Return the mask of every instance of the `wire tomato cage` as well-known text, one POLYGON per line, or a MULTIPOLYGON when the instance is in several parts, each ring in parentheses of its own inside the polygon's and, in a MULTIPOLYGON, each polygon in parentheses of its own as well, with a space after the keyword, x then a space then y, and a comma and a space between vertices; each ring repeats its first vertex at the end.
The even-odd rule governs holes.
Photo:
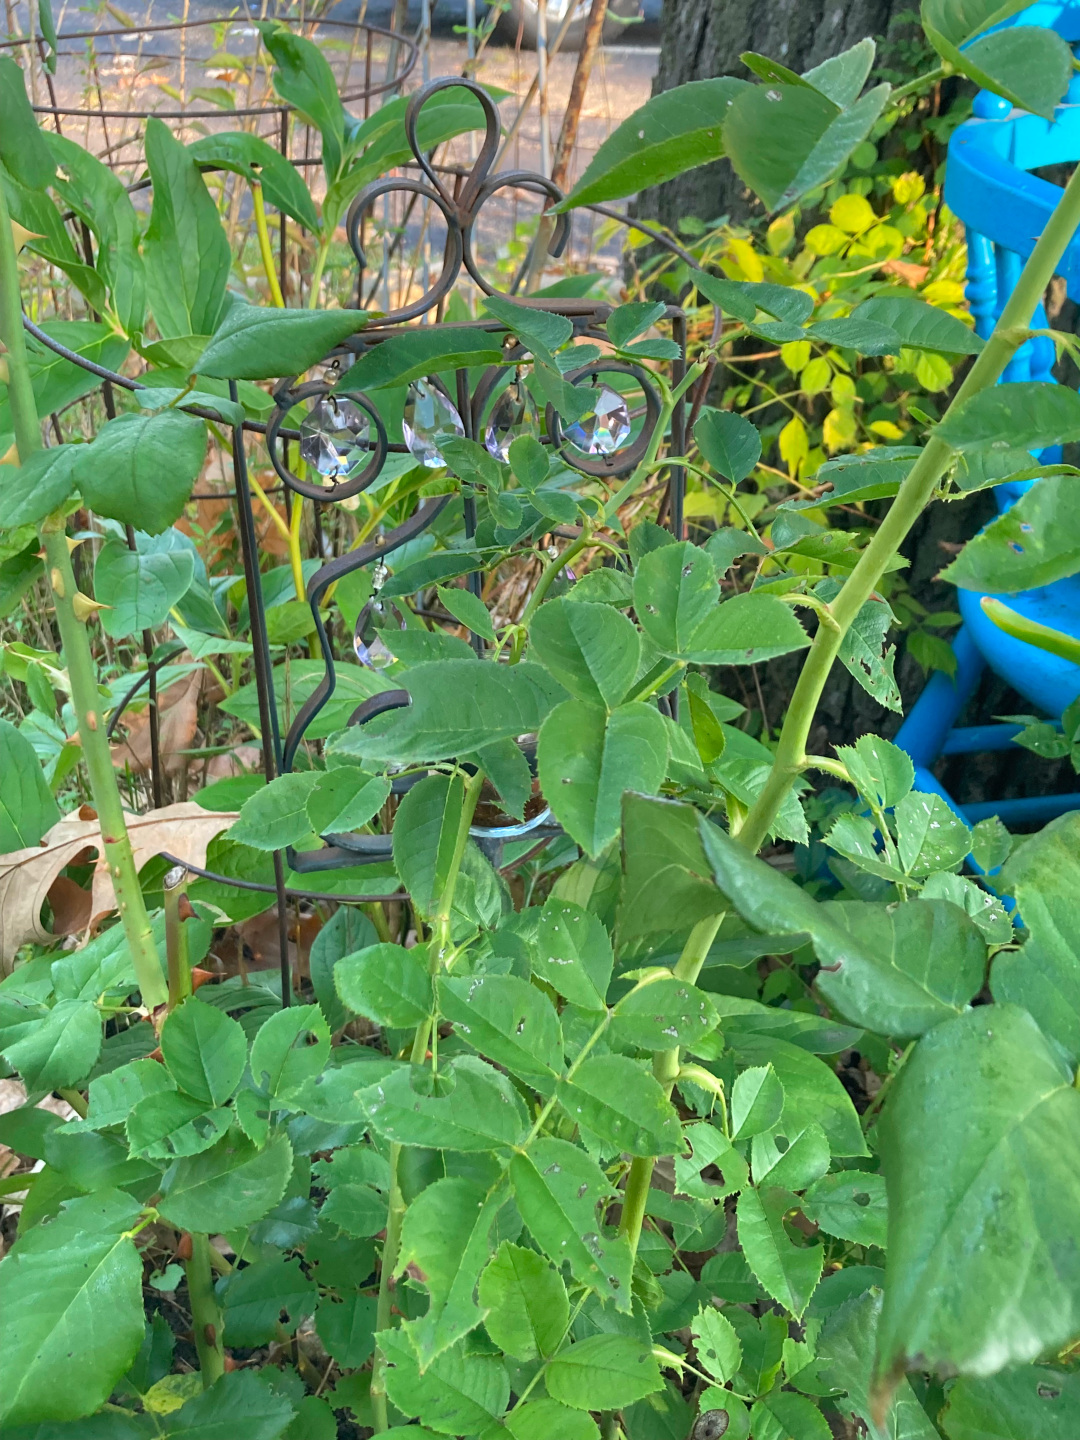
MULTIPOLYGON (((401 523, 322 563, 307 582, 306 595, 324 669, 283 735, 275 687, 246 445, 247 435, 261 436, 290 504, 312 503, 317 521, 320 508, 350 500, 377 484, 394 457, 409 457, 440 475, 448 467, 439 447, 455 437, 478 441, 497 459, 504 459, 511 440, 530 433, 585 480, 617 480, 631 474, 647 451, 663 414, 660 393, 648 368, 602 353, 611 303, 587 298, 519 297, 495 290, 476 263, 472 244, 483 206, 510 185, 557 204, 564 195, 546 176, 529 171, 490 174, 499 136, 499 115, 487 92, 471 80, 449 77, 432 81, 410 96, 404 126, 421 179, 389 177, 360 190, 349 210, 345 228, 357 263, 357 296, 364 297, 365 225, 375 205, 397 191, 437 208, 447 226, 442 268, 417 299, 369 316, 364 325, 308 372, 316 378, 280 377, 269 422, 230 422, 212 409, 190 406, 189 411, 230 429, 239 537, 250 613, 253 665, 266 779, 292 771, 312 727, 336 694, 340 665, 325 624, 324 605, 338 583, 364 569, 372 571, 372 593, 353 626, 353 654, 362 667, 375 668, 370 626, 394 618, 393 587, 386 585, 390 557, 429 530, 454 497, 453 493, 428 494, 401 523), (390 340, 415 333, 438 316, 464 272, 482 292, 570 322, 585 362, 564 374, 564 383, 589 390, 593 403, 578 422, 567 425, 549 403, 543 415, 520 378, 532 357, 499 320, 486 318, 440 325, 472 339, 488 333, 501 361, 486 365, 477 379, 465 365, 415 378, 397 409, 385 394, 368 393, 350 378, 390 340), (479 100, 485 119, 485 138, 471 169, 434 167, 416 139, 421 112, 435 94, 459 86, 479 100)), ((283 937, 287 901, 305 899, 358 903, 406 898, 406 892, 350 894, 287 887, 284 862, 298 875, 389 862, 393 851, 390 832, 322 835, 320 849, 275 851, 273 887, 163 857, 210 881, 275 895, 283 937)), ((540 796, 521 822, 496 812, 473 825, 470 834, 496 865, 507 842, 544 841, 561 832, 540 796)), ((24 316, 24 326, 39 343, 109 384, 136 391, 142 384, 65 347, 24 316)), ((405 671, 402 686, 379 691, 348 715, 347 729, 412 703, 405 671)), ((686 318, 679 306, 665 307, 676 353, 669 363, 674 386, 685 376, 686 318)), ((672 533, 682 536, 685 471, 670 466, 666 511, 672 533)), ((680 397, 670 418, 673 454, 685 453, 687 407, 680 397)), ((557 255, 567 241, 572 217, 565 213, 545 232, 550 255, 557 255)), ((462 485, 465 538, 477 542, 476 498, 462 485)), ((399 796, 422 777, 417 773, 391 775, 391 792, 399 796)), ((535 737, 521 737, 518 742, 535 775, 535 737)), ((283 997, 289 994, 287 944, 282 940, 283 997)), ((111 716, 111 727, 143 682, 142 676, 111 716)), ((466 581, 479 596, 481 569, 470 570, 466 581)), ((596 207, 641 230, 640 223, 596 207)), ((683 253, 659 231, 654 238, 683 253)), ((549 523, 545 534, 560 535, 559 524, 549 523)))

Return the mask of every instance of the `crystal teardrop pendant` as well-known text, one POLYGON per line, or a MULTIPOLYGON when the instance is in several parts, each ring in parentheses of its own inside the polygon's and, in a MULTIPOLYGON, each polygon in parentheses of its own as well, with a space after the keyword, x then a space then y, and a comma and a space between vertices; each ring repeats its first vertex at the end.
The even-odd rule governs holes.
POLYGON ((501 394, 493 407, 487 422, 485 433, 485 447, 495 458, 504 462, 508 461, 510 444, 523 435, 539 436, 539 418, 536 405, 523 383, 514 380, 501 394))
POLYGON ((440 443, 450 438, 463 438, 465 434, 464 426, 457 410, 444 395, 426 380, 420 380, 410 386, 403 416, 403 433, 407 448, 420 465, 430 468, 440 468, 446 464, 439 448, 440 443))
POLYGON ((596 401, 592 411, 565 431, 566 438, 586 455, 611 455, 629 439, 631 431, 630 415, 626 399, 607 386, 602 384, 596 392, 596 401))
POLYGON ((370 421, 365 411, 351 400, 330 394, 319 398, 302 422, 300 428, 300 456, 321 475, 332 480, 342 480, 362 462, 366 464, 370 443, 370 421))

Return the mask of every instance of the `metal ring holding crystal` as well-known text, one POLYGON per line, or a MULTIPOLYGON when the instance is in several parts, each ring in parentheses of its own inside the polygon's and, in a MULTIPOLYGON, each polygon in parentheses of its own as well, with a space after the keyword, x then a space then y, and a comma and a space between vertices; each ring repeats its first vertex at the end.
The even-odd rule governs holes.
POLYGON ((326 503, 350 498, 364 490, 381 473, 388 451, 388 442, 384 424, 376 408, 368 398, 358 391, 340 390, 323 381, 313 381, 295 388, 281 386, 275 394, 276 409, 266 431, 266 444, 274 470, 286 486, 294 492, 320 503, 326 503), (328 483, 323 485, 300 479, 289 470, 282 455, 282 442, 294 435, 283 436, 281 432, 285 419, 293 408, 307 400, 332 395, 337 399, 348 399, 364 411, 374 429, 374 453, 368 465, 358 474, 341 482, 328 478, 328 483))
POLYGON ((588 376, 594 383, 598 375, 606 373, 628 374, 638 381, 645 398, 646 406, 645 422, 639 434, 633 441, 608 455, 592 458, 582 455, 563 432, 560 419, 553 405, 549 404, 546 409, 546 425, 553 444, 570 467, 584 474, 598 478, 617 478, 630 474, 645 456, 662 412, 661 398, 651 381, 651 375, 640 366, 622 361, 602 359, 590 365, 568 373, 563 378, 567 382, 574 385, 588 376))

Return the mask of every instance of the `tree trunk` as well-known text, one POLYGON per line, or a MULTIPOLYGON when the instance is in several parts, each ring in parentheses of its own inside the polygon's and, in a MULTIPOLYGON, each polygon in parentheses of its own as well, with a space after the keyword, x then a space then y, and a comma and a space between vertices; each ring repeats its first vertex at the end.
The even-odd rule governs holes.
MULTIPOLYGON (((661 53, 654 94, 690 81, 729 75, 749 78, 739 56, 746 51, 756 51, 800 73, 871 35, 879 40, 879 62, 887 59, 896 39, 911 36, 912 0, 664 0, 661 25, 661 53)), ((725 161, 689 173, 642 196, 642 217, 653 216, 674 227, 679 216, 692 215, 709 220, 726 214, 736 223, 762 210, 725 161)))

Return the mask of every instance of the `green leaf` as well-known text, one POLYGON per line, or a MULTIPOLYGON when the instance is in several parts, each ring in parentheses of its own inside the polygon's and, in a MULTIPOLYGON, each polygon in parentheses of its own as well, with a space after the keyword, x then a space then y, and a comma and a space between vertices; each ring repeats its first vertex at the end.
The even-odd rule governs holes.
POLYGON ((681 1148, 681 1135, 677 1116, 659 1083, 641 1063, 621 1055, 590 1055, 578 1067, 572 1080, 560 1081, 557 1091, 559 1102, 571 1120, 597 1136, 606 1148, 643 1156, 674 1154, 681 1148))
POLYGON ((484 1056, 539 1088, 546 1088, 563 1069, 563 1042, 560 1021, 549 999, 538 988, 509 974, 473 977, 443 978, 439 980, 439 1007, 441 1014, 455 1025, 455 1031, 484 1056))
POLYGON ((596 1209, 616 1192, 597 1163, 579 1147, 563 1140, 541 1136, 525 1151, 513 1155, 509 1170, 516 1202, 522 1218, 541 1250, 557 1265, 568 1264, 572 1278, 596 1291, 604 1300, 613 1300, 617 1309, 628 1314, 631 1307, 630 1279, 633 1260, 626 1237, 603 1234, 596 1209))
MULTIPOLYGON (((871 1398, 875 1346, 882 1302, 881 1289, 875 1287, 857 1291, 827 1316, 824 1329, 818 1338, 816 1371, 822 1385, 847 1392, 846 1397, 833 1401, 843 1416, 864 1427, 869 1440, 938 1440, 939 1433, 927 1416, 908 1381, 901 1380, 895 1391, 883 1424, 877 1424, 871 1398)), ((866 1277, 861 1284, 872 1287, 872 1277, 881 1278, 882 1272, 862 1267, 851 1267, 840 1274, 852 1275, 859 1271, 866 1277)), ((823 1295, 828 1285, 835 1282, 826 1281, 819 1294, 823 1295)))
POLYGON ((307 812, 311 829, 321 835, 355 830, 368 823, 382 807, 390 792, 390 781, 384 776, 372 776, 352 765, 344 765, 319 774, 307 802, 307 812))
POLYGON ((1013 382, 990 387, 973 395, 951 411, 935 429, 935 435, 960 452, 1000 449, 1026 450, 1070 442, 1080 438, 1080 396, 1068 387, 1050 386, 1040 382, 1013 382))
POLYGON ((878 1126, 888 1192, 889 1222, 886 1294, 879 1336, 879 1374, 896 1378, 909 1366, 979 1376, 1059 1348, 1080 1332, 1080 1260, 1073 1248, 1060 1245, 1080 1200, 1080 1093, 1032 1018, 1017 1006, 999 1005, 977 1009, 940 1025, 923 1037, 899 1075, 878 1126))
POLYGON ((472 758, 497 790, 506 812, 518 820, 524 820, 525 805, 532 794, 533 778, 529 763, 517 742, 509 737, 478 748, 472 758))
POLYGON ((868 1154, 857 1115, 845 1089, 832 1069, 800 1046, 767 1034, 733 1033, 730 1037, 731 1047, 740 1063, 751 1065, 771 1064, 784 1088, 784 1108, 779 1126, 787 1136, 796 1136, 815 1123, 820 1124, 834 1156, 862 1156, 868 1154))
POLYGON ((512 667, 457 659, 419 663, 407 670, 411 705, 375 718, 338 736, 330 748, 335 753, 361 756, 368 765, 445 759, 471 752, 500 738, 511 738, 538 730, 543 720, 563 693, 540 667, 526 662, 512 667))
POLYGON ((12 57, 0 57, 0 161, 15 179, 32 190, 44 190, 52 181, 56 168, 28 99, 23 71, 12 57))
POLYGON ((206 449, 205 422, 171 408, 157 412, 122 415, 104 424, 91 444, 81 448, 74 465, 76 483, 88 505, 98 513, 155 536, 168 528, 181 514, 201 469, 206 449))
POLYGON ((131 1153, 152 1160, 168 1162, 179 1157, 198 1154, 214 1145, 227 1132, 233 1115, 227 1108, 208 1110, 205 1102, 173 1090, 166 1090, 148 1096, 138 1102, 127 1117, 125 1129, 131 1153))
POLYGON ((985 344, 970 326, 946 311, 914 297, 876 296, 864 301, 851 312, 851 318, 868 321, 888 327, 897 333, 904 347, 953 354, 978 354, 985 344))
POLYGON ((418 1417, 422 1424, 439 1433, 456 1436, 481 1434, 505 1410, 509 1399, 509 1383, 501 1361, 491 1356, 466 1354, 461 1344, 443 1353, 422 1371, 406 1336, 399 1331, 383 1331, 375 1337, 386 1361, 386 1384, 389 1398, 404 1415, 418 1417))
POLYGON ((617 610, 608 605, 585 602, 564 598, 550 601, 537 612, 530 631, 530 647, 535 657, 541 661, 560 684, 579 700, 611 709, 621 702, 635 679, 640 663, 640 640, 636 627, 617 610))
POLYGON ((722 1386, 735 1377, 742 1363, 742 1348, 738 1337, 730 1321, 718 1311, 710 1307, 700 1309, 691 1326, 698 1363, 722 1386))
POLYGON ((608 337, 617 348, 621 348, 655 324, 665 316, 666 307, 662 302, 636 301, 619 305, 608 317, 605 324, 608 337))
POLYGON ((1 1052, 4 1059, 21 1077, 29 1092, 46 1091, 76 1084, 84 1079, 96 1063, 101 1047, 101 1016, 92 1002, 74 999, 61 999, 39 1022, 31 1026, 14 1041, 6 1043, 1 1052))
POLYGON ((74 465, 78 447, 67 445, 58 445, 32 454, 18 466, 5 467, 0 495, 0 529, 13 530, 23 526, 35 524, 67 501, 75 488, 74 465))
POLYGON ((852 104, 857 98, 870 73, 876 53, 875 40, 865 38, 840 54, 830 58, 803 74, 802 80, 830 98, 838 105, 845 106, 852 104))
POLYGON ((745 82, 727 76, 684 84, 654 97, 623 121, 602 144, 561 209, 624 198, 670 179, 689 169, 719 159, 724 153, 722 130, 733 99, 747 87, 745 82))
POLYGON ((1026 8, 1022 0, 922 0, 921 18, 928 40, 943 58, 981 87, 997 92, 1022 108, 1052 121, 1055 106, 1062 96, 1071 76, 1071 51, 1053 31, 1017 26, 977 39, 982 32, 1026 8))
POLYGON ((381 1025, 402 1028, 415 1027, 430 1015, 433 1000, 432 982, 427 963, 427 945, 407 950, 393 943, 377 943, 340 959, 335 967, 334 980, 338 995, 348 1009, 381 1025))
POLYGON ((859 793, 878 809, 891 809, 911 791, 914 781, 914 766, 909 755, 894 744, 875 735, 864 734, 851 746, 837 747, 836 754, 846 768, 859 793))
POLYGON ((551 1361, 546 1372, 546 1383, 549 1395, 554 1399, 576 1410, 618 1409, 662 1388, 660 1373, 650 1347, 634 1336, 618 1334, 597 1334, 580 1341, 562 1352, 551 1361))
POLYGON ((1045 1034, 1062 1049, 1072 1067, 1080 1061, 1080 956, 1077 949, 1076 897, 1080 894, 1080 866, 1077 859, 1078 816, 1072 814, 1056 819, 1027 841, 1007 863, 1000 882, 1014 895, 1029 938, 1019 951, 998 954, 991 971, 991 987, 995 1000, 1013 1002, 1031 1013, 1045 1034))
POLYGON ((331 1295, 323 1295, 315 1315, 316 1332, 329 1354, 344 1369, 354 1369, 364 1364, 374 1350, 378 1303, 375 1297, 362 1294, 354 1290, 346 1293, 339 1302, 331 1295))
POLYGON ((656 1051, 669 1050, 677 1046, 690 1046, 716 1028, 718 1017, 710 997, 692 984, 672 976, 658 979, 643 987, 634 989, 616 1005, 608 1035, 610 1043, 615 1047, 656 1051))
POLYGON ((950 1388, 941 1423, 950 1440, 1054 1440, 1077 1430, 1080 1425, 1080 1379, 1073 1373, 1046 1367, 1023 1366, 986 1378, 961 1378, 950 1388))
POLYGON ((143 246, 148 301, 162 340, 213 334, 220 320, 231 263, 230 246, 217 209, 193 157, 162 120, 151 115, 145 127, 145 153, 152 184, 153 204, 143 246))
POLYGON ((556 818, 589 855, 596 856, 613 840, 619 829, 622 795, 628 790, 654 794, 665 777, 668 755, 666 730, 660 712, 646 702, 628 702, 606 715, 603 709, 578 700, 568 700, 551 712, 540 729, 537 752, 540 784, 556 818))
POLYGON ((897 803, 894 812, 897 834, 897 845, 901 863, 908 874, 918 877, 939 870, 948 870, 960 864, 970 851, 972 833, 940 795, 913 791, 897 803))
POLYGON ((276 1255, 235 1270, 219 1284, 217 1293, 224 1312, 224 1343, 229 1346, 254 1347, 276 1340, 280 1325, 291 1335, 300 1321, 313 1314, 318 1293, 315 1283, 302 1272, 299 1259, 276 1255), (282 1312, 287 1312, 288 1319, 282 1319, 282 1312))
POLYGON ((829 1003, 848 1020, 874 1032, 905 1039, 916 1037, 965 1009, 984 984, 987 945, 977 926, 960 908, 946 900, 931 899, 917 905, 862 902, 837 902, 827 907, 830 915, 855 941, 854 952, 819 972, 816 983, 829 1003))
POLYGON ((489 641, 494 642, 495 636, 490 614, 482 601, 470 591, 459 587, 438 586, 437 591, 440 602, 452 616, 474 633, 489 641))
POLYGON ((1015 592, 1053 583, 1080 570, 1080 528, 1077 523, 1076 482, 1070 477, 1044 477, 969 542, 955 560, 941 572, 941 577, 965 589, 1015 592))
POLYGON ((224 1215, 234 1228, 246 1226, 263 1217, 283 1196, 292 1170, 293 1154, 287 1135, 277 1134, 261 1149, 234 1131, 200 1155, 177 1160, 165 1174, 159 1208, 163 1217, 179 1229, 195 1231, 215 1231, 224 1215))
POLYGON ((731 1091, 731 1122, 733 1139, 745 1139, 770 1129, 779 1121, 784 1108, 784 1090, 771 1065, 747 1068, 736 1079, 731 1091))
POLYGON ((797 1133, 781 1133, 789 1127, 777 1126, 752 1138, 751 1154, 754 1182, 759 1188, 765 1184, 792 1190, 802 1190, 827 1174, 832 1154, 821 1126, 813 1122, 797 1133))
POLYGON ((317 233, 320 227, 318 212, 300 172, 272 145, 252 134, 232 131, 205 135, 188 145, 189 152, 198 163, 216 168, 220 167, 241 175, 250 182, 258 179, 268 203, 292 217, 306 230, 317 233))
POLYGON ((832 1430, 822 1413, 810 1399, 790 1391, 775 1391, 752 1405, 750 1420, 755 1440, 808 1440, 831 1440, 832 1430))
POLYGON ((755 426, 742 416, 732 412, 705 407, 694 427, 694 438, 704 459, 716 472, 736 485, 751 474, 761 456, 761 437, 755 426))
POLYGON ((346 129, 348 124, 356 125, 346 115, 340 98, 337 80, 322 50, 311 40, 289 30, 274 20, 257 24, 263 43, 274 59, 274 88, 282 98, 297 108, 321 132, 323 164, 328 181, 336 180, 346 160, 346 129))
POLYGON ((534 971, 568 1001, 587 1010, 600 1011, 604 1009, 614 961, 610 939, 604 925, 597 916, 571 901, 552 896, 545 903, 538 923, 533 962, 534 971))
POLYGON ((880 1175, 848 1170, 824 1176, 808 1189, 801 1202, 803 1213, 827 1234, 866 1246, 886 1247, 887 1202, 884 1179, 880 1175))
POLYGON ((393 850, 395 866, 419 913, 425 917, 433 914, 444 892, 455 851, 464 798, 464 783, 459 774, 453 776, 431 775, 420 781, 409 790, 398 808, 393 829, 393 850))
POLYGON ((349 368, 337 384, 338 390, 375 390, 402 385, 445 371, 468 367, 500 364, 504 356, 496 334, 447 326, 429 326, 392 337, 375 345, 349 368))
POLYGON ((239 817, 228 830, 229 838, 263 851, 279 850, 296 842, 311 833, 312 825, 307 809, 307 803, 319 780, 318 772, 302 771, 283 774, 258 789, 241 805, 239 817))
POLYGON ((895 647, 886 643, 889 630, 896 622, 890 606, 882 600, 872 599, 863 604, 855 619, 842 638, 837 656, 866 692, 885 707, 898 712, 902 711, 901 697, 894 673, 895 647))
POLYGON ((715 884, 698 829, 696 810, 687 805, 629 794, 624 798, 622 847, 625 882, 622 888, 619 922, 620 935, 646 936, 670 934, 674 916, 687 930, 701 919, 727 910, 728 901, 715 884))
POLYGON ((367 318, 364 312, 354 310, 318 311, 279 309, 236 302, 228 311, 199 359, 198 368, 200 374, 223 379, 261 380, 302 374, 363 327, 367 318))
POLYGON ((295 1412, 291 1401, 253 1370, 240 1370, 222 1376, 207 1390, 184 1403, 180 1409, 163 1417, 156 1417, 162 1425, 162 1440, 223 1440, 223 1436, 243 1434, 245 1440, 280 1440, 295 1412))
POLYGON ((118 539, 108 539, 100 549, 94 567, 94 593, 97 600, 108 607, 100 616, 103 629, 111 636, 122 637, 160 626, 167 619, 172 608, 188 590, 194 577, 195 557, 189 550, 173 550, 144 553, 134 552, 118 539))
POLYGON ((555 365, 553 353, 570 340, 573 334, 573 323, 565 317, 516 302, 500 296, 484 296, 483 307, 518 338, 521 344, 550 364, 555 365))
POLYGON ((718 1200, 729 1194, 737 1192, 748 1180, 749 1172, 745 1161, 719 1129, 712 1124, 700 1123, 687 1126, 684 1132, 684 1140, 691 1146, 692 1154, 677 1156, 675 1162, 675 1193, 685 1194, 697 1199, 718 1200), (714 1167, 721 1173, 722 1180, 705 1179, 702 1172, 714 1167))
POLYGON ((252 1044, 250 1066, 252 1078, 258 1087, 273 1096, 288 1096, 301 1085, 322 1071, 330 1055, 330 1031, 317 1005, 293 1006, 270 1017, 260 1028, 252 1044))
POLYGON ((7 854, 13 851, 37 845, 43 836, 60 818, 59 808, 46 781, 37 755, 28 739, 7 720, 0 720, 0 854, 7 854))
POLYGON ((508 1355, 523 1362, 552 1356, 561 1343, 569 1323, 569 1304, 564 1283, 559 1273, 534 1251, 505 1241, 479 1277, 479 1305, 487 1312, 484 1317, 485 1328, 495 1344, 508 1355))
POLYGON ((434 1094, 430 1070, 420 1066, 405 1067, 358 1093, 357 1100, 375 1130, 396 1143, 470 1152, 518 1145, 527 1128, 526 1112, 517 1092, 505 1076, 476 1057, 458 1056, 440 1070, 434 1094))
POLYGON ((498 1241, 492 1232, 508 1194, 504 1184, 496 1185, 489 1193, 487 1185, 470 1179, 449 1176, 430 1183, 410 1205, 403 1221, 397 1273, 401 1274, 411 1265, 418 1271, 429 1293, 429 1309, 422 1318, 409 1322, 408 1334, 422 1366, 426 1369, 430 1362, 476 1327, 484 1317, 474 1298, 479 1279, 498 1241))
POLYGON ((116 1191, 107 1191, 66 1202, 55 1219, 27 1230, 0 1264, 0 1421, 6 1427, 32 1422, 76 1420, 102 1406, 135 1357, 143 1340, 142 1261, 128 1232, 138 1217, 139 1203, 116 1191))
POLYGON ((595 1423, 589 1415, 569 1408, 550 1398, 540 1398, 516 1405, 506 1417, 505 1428, 515 1440, 550 1440, 553 1435, 562 1440, 599 1440, 600 1433, 595 1423))
POLYGON ((724 144, 735 171, 771 211, 790 204, 827 179, 843 164, 876 122, 888 98, 889 86, 878 86, 848 108, 842 110, 826 96, 808 86, 776 85, 746 87, 734 100, 724 125, 724 144))
POLYGON ((801 1319, 820 1278, 825 1248, 820 1245, 807 1247, 797 1246, 789 1237, 784 1227, 784 1215, 794 1202, 789 1193, 778 1189, 743 1189, 737 1208, 738 1237, 747 1263, 765 1290, 797 1319, 801 1319))
POLYGON ((309 964, 313 988, 328 1024, 335 1031, 346 1023, 348 1015, 337 995, 335 983, 335 970, 342 957, 360 950, 377 941, 377 936, 371 921, 359 908, 342 905, 316 936, 311 948, 309 964))
POLYGON ((815 323, 806 329, 806 336, 821 344, 847 348, 866 356, 900 355, 901 343, 896 331, 889 326, 861 317, 848 316, 841 318, 827 319, 815 323))
POLYGON ((161 1030, 160 1045, 168 1071, 179 1087, 188 1094, 208 1105, 223 1105, 234 1092, 242 1077, 247 1061, 247 1042, 241 1024, 213 1006, 191 998, 170 1013, 161 1030))

